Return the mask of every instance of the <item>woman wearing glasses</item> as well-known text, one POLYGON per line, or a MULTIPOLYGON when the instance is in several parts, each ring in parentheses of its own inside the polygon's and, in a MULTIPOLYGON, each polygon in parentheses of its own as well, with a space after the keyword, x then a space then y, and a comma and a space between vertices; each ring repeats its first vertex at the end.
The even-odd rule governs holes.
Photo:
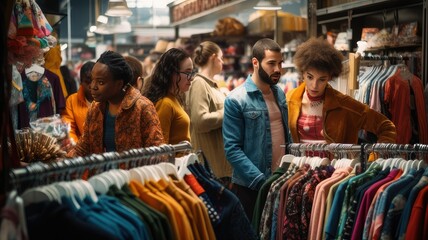
POLYGON ((147 82, 145 81, 142 94, 154 103, 160 120, 165 142, 168 144, 176 144, 185 140, 190 141, 190 119, 183 107, 184 101, 184 93, 189 90, 192 80, 196 74, 193 69, 193 62, 189 55, 183 50, 175 48, 171 48, 163 54, 160 58, 147 82))
POLYGON ((223 54, 221 49, 216 43, 209 41, 201 42, 196 48, 193 55, 195 65, 199 67, 199 71, 192 83, 186 99, 186 103, 191 121, 191 140, 192 146, 196 149, 201 149, 209 162, 215 175, 221 179, 224 185, 229 186, 232 170, 231 166, 226 159, 224 150, 222 130, 225 94, 221 92, 214 78, 215 75, 221 73, 223 68, 223 54))

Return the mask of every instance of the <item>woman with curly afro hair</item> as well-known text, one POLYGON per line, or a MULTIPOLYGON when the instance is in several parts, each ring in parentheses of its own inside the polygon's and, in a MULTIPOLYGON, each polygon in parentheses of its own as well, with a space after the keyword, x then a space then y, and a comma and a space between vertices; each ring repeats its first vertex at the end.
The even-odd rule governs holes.
POLYGON ((342 71, 342 60, 344 56, 325 40, 320 38, 311 38, 299 46, 294 57, 294 62, 303 82, 300 86, 287 93, 288 117, 290 131, 294 142, 311 143, 340 143, 357 144, 360 129, 373 133, 377 138, 377 142, 383 142, 394 143, 396 140, 396 130, 395 126, 387 117, 376 111, 371 109, 366 105, 332 88, 328 83, 340 75, 342 71))

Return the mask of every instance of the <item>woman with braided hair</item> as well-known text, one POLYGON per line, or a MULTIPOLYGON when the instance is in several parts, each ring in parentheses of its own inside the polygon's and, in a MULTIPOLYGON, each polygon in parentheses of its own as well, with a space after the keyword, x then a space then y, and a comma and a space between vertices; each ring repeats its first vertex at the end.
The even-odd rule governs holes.
POLYGON ((95 153, 99 153, 113 151, 121 152, 131 149, 153 146, 157 146, 164 143, 160 122, 153 104, 147 98, 142 96, 139 91, 130 85, 132 78, 132 71, 122 55, 112 51, 106 51, 99 58, 93 68, 91 74, 91 94, 94 100, 89 108, 85 122, 83 135, 79 140, 76 146, 69 154, 69 156, 83 156, 95 153))

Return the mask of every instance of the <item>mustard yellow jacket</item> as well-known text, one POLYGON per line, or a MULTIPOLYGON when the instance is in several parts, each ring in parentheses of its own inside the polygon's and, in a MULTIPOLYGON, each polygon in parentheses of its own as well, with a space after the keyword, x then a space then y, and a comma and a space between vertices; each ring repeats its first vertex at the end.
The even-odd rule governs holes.
MULTIPOLYGON (((362 129, 375 134, 378 138, 377 142, 388 143, 395 143, 396 139, 396 129, 394 124, 384 115, 374 110, 370 109, 367 105, 360 102, 347 95, 345 95, 328 85, 326 89, 323 110, 323 129, 324 137, 327 143, 339 143, 358 144, 358 131, 362 129)), ((303 94, 305 90, 305 83, 301 83, 303 84, 287 93, 288 115, 289 126, 293 141, 297 143, 300 142, 297 127, 297 123, 301 108, 303 94)))

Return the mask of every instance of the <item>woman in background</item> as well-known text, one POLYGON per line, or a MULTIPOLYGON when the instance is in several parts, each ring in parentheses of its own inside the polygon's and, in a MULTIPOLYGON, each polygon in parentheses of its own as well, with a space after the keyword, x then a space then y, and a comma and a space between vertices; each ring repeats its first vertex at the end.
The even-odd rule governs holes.
POLYGON ((91 78, 91 70, 96 63, 89 61, 82 65, 80 72, 80 86, 77 93, 70 94, 66 101, 66 107, 62 114, 62 119, 63 119, 70 124, 70 136, 76 143, 83 133, 83 125, 85 121, 88 109, 90 105, 93 100, 90 90, 91 78))
POLYGON ((223 68, 223 52, 217 44, 210 41, 205 41, 195 48, 194 55, 194 64, 199 67, 199 71, 193 80, 186 100, 190 117, 191 127, 191 142, 193 147, 197 150, 202 150, 212 169, 215 175, 222 180, 223 184, 228 186, 232 173, 232 169, 230 164, 226 159, 224 149, 222 130, 222 126, 224 113, 224 106, 225 94, 221 92, 216 81, 214 80, 214 76, 221 73, 223 68))
POLYGON ((143 65, 141 61, 136 58, 132 56, 124 56, 125 61, 127 62, 131 69, 133 77, 132 76, 132 80, 130 83, 130 84, 141 92, 143 84, 143 65))
POLYGON ((131 70, 122 55, 111 51, 105 51, 99 58, 93 68, 91 74, 91 94, 95 102, 92 103, 88 111, 84 127, 84 133, 73 150, 67 155, 72 156, 84 156, 95 153, 111 152, 112 151, 121 152, 132 149, 161 145, 164 142, 158 116, 152 103, 146 98, 142 96, 138 90, 130 86, 132 79, 132 75, 131 70))
POLYGON ((190 56, 183 50, 175 48, 171 48, 162 55, 155 67, 152 74, 149 78, 149 81, 145 82, 142 94, 154 103, 161 123, 165 143, 170 144, 176 144, 182 141, 190 141, 190 119, 183 107, 184 102, 183 97, 184 93, 189 90, 192 80, 196 74, 193 69, 193 62, 190 56))

